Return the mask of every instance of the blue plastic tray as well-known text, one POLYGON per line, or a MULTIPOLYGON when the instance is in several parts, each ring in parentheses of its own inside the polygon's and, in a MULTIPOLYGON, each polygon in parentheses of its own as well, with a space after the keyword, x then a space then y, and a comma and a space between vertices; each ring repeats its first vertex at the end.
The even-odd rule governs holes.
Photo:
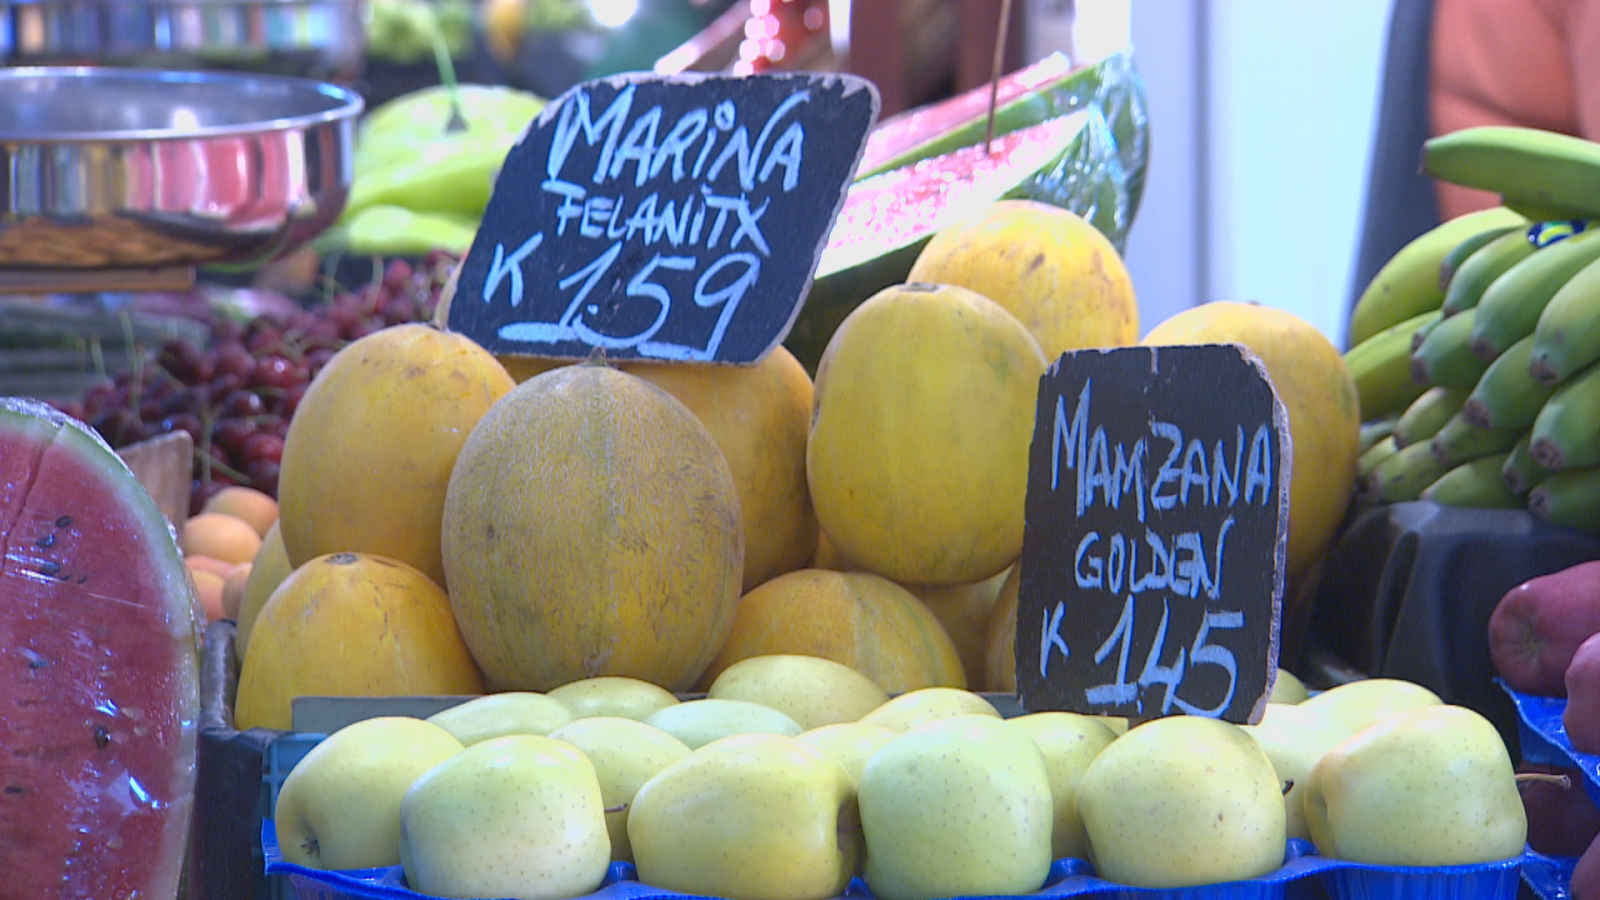
MULTIPOLYGON (((1258 879, 1209 886, 1178 889, 1133 888, 1098 879, 1090 863, 1075 859, 1060 860, 1053 865, 1043 889, 1029 896, 1044 898, 1081 898, 1097 900, 1453 900, 1468 897, 1478 900, 1515 900, 1525 858, 1480 865, 1426 868, 1372 866, 1317 856, 1310 842, 1290 840, 1283 867, 1258 879)), ((425 900, 425 896, 406 889, 401 867, 340 871, 319 871, 284 862, 278 846, 272 821, 263 822, 262 839, 267 875, 285 875, 301 900, 425 900)), ((631 863, 613 863, 601 888, 585 900, 711 900, 641 884, 631 863)), ((869 887, 860 878, 853 879, 842 900, 873 900, 869 887)))
MULTIPOLYGON (((1522 759, 1528 763, 1578 769, 1582 772, 1585 788, 1595 803, 1600 804, 1600 756, 1579 752, 1573 748, 1564 726, 1565 699, 1526 694, 1513 690, 1500 679, 1495 680, 1511 699, 1518 714, 1519 739, 1522 759)), ((1570 877, 1577 859, 1543 856, 1529 851, 1523 877, 1533 891, 1544 900, 1570 900, 1570 877)))

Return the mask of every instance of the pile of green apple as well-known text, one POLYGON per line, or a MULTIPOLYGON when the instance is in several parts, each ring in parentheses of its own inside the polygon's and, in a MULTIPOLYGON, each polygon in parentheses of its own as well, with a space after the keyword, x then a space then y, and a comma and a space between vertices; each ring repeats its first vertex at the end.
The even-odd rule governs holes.
POLYGON ((1171 888, 1253 879, 1282 866, 1289 837, 1307 837, 1326 856, 1376 864, 1425 867, 1493 862, 1521 856, 1527 824, 1507 748, 1488 720, 1409 682, 1381 678, 1356 682, 1310 696, 1285 672, 1260 724, 1240 726, 1202 717, 1174 716, 1129 727, 1120 720, 1053 711, 1006 718, 979 693, 933 687, 890 697, 856 670, 813 656, 763 656, 737 663, 718 677, 705 698, 684 700, 650 683, 611 676, 576 682, 543 694, 514 692, 478 697, 426 719, 376 718, 349 725, 320 742, 287 776, 277 801, 274 824, 285 861, 326 870, 400 866, 412 891, 444 897, 569 899, 596 891, 614 860, 632 861, 640 882, 669 890, 733 900, 818 900, 839 896, 856 874, 883 900, 1028 894, 1042 888, 1055 858, 1088 858, 1102 878, 1131 886, 1171 888))

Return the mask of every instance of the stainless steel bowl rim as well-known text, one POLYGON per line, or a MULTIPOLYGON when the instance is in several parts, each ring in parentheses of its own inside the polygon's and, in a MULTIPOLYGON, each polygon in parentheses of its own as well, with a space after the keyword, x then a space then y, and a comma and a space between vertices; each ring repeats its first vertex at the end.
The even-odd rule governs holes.
POLYGON ((334 84, 300 77, 250 73, 145 69, 93 66, 19 66, 0 69, 0 99, 10 84, 27 80, 84 78, 109 81, 146 82, 154 91, 163 84, 184 83, 210 83, 224 88, 233 86, 243 90, 255 85, 270 84, 305 93, 322 95, 337 104, 325 110, 252 122, 178 129, 166 128, 91 132, 11 133, 0 131, 0 141, 14 143, 53 144, 137 142, 237 136, 308 127, 358 117, 364 108, 364 100, 356 91, 334 84))

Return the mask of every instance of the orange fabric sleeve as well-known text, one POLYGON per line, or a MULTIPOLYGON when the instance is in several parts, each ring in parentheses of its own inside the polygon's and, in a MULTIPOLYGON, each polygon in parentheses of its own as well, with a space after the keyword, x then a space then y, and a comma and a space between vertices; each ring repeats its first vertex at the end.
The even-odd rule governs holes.
MULTIPOLYGON (((1515 124, 1554 130, 1600 140, 1600 0, 1436 0, 1431 38, 1430 130, 1434 135, 1480 124, 1515 124)), ((1440 182, 1438 192, 1441 217, 1446 219, 1499 202, 1494 195, 1440 182)))

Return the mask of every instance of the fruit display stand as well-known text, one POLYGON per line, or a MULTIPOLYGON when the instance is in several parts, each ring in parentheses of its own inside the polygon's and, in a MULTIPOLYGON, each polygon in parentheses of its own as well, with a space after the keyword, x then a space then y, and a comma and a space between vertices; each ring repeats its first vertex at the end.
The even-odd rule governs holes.
POLYGON ((1600 556, 1600 536, 1554 525, 1521 510, 1467 509, 1443 506, 1430 501, 1357 507, 1322 565, 1309 631, 1313 645, 1370 676, 1402 678, 1425 685, 1449 702, 1473 707, 1490 718, 1515 750, 1518 730, 1516 713, 1496 684, 1486 636, 1490 613, 1507 591, 1528 579, 1600 556))

